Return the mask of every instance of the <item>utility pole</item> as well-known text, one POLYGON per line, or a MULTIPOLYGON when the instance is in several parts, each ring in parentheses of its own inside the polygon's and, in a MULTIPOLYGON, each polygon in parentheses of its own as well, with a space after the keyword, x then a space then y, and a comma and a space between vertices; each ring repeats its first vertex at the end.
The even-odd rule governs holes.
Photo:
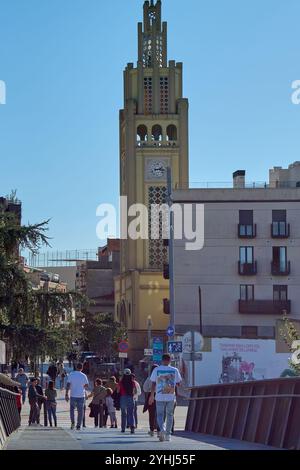
POLYGON ((169 242, 169 281, 170 303, 170 314, 171 324, 174 328, 174 332, 173 341, 176 335, 175 324, 176 319, 175 318, 175 303, 174 280, 174 214, 172 210, 171 211, 173 201, 172 200, 172 174, 171 169, 169 166, 167 169, 167 187, 169 211, 169 215, 170 219, 169 221, 170 225, 169 242))

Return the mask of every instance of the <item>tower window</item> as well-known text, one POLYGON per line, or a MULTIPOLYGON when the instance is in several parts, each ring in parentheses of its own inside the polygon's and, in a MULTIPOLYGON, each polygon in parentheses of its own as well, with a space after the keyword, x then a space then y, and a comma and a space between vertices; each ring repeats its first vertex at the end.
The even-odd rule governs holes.
POLYGON ((145 77, 144 80, 144 106, 145 114, 151 114, 152 112, 152 100, 153 94, 152 81, 152 77, 145 77))
POLYGON ((177 133, 177 127, 174 125, 172 124, 167 127, 167 140, 170 141, 177 141, 178 138, 177 133))
POLYGON ((157 141, 162 141, 162 127, 159 125, 154 125, 152 129, 152 140, 157 141))
POLYGON ((161 205, 167 203, 167 188, 164 186, 152 186, 148 188, 149 220, 149 267, 152 269, 157 269, 162 270, 163 266, 166 261, 168 252, 167 247, 164 246, 163 235, 164 226, 163 225, 163 221, 161 216, 156 215, 155 219, 152 218, 152 213, 151 209, 152 205, 161 205), (156 228, 159 234, 159 239, 153 239, 152 236, 151 228, 156 228))
POLYGON ((168 77, 160 77, 160 110, 161 114, 168 114, 169 106, 169 82, 168 77))
POLYGON ((148 134, 147 127, 144 125, 139 125, 137 129, 137 141, 139 141, 144 142, 148 140, 148 134))

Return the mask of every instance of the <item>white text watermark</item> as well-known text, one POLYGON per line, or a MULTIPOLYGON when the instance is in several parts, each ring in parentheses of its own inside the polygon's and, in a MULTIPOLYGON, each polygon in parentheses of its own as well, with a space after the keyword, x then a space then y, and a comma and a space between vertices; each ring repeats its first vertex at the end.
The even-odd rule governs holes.
MULTIPOLYGON (((186 251, 198 251, 203 249, 204 245, 204 204, 173 204, 169 206, 168 204, 151 204, 149 208, 143 204, 134 204, 128 207, 128 201, 127 196, 120 196, 120 237, 123 241, 125 239, 138 240, 170 240, 171 237, 170 226, 172 226, 173 240, 184 240, 186 251)), ((101 218, 97 225, 96 231, 98 239, 103 240, 109 238, 117 238, 117 232, 118 220, 116 208, 110 204, 100 204, 96 211, 96 215, 101 218)))
POLYGON ((4 81, 2 80, 0 80, 0 105, 5 105, 6 103, 6 85, 4 81))
POLYGON ((294 105, 299 105, 300 103, 300 80, 297 80, 293 81, 291 86, 294 91, 291 96, 291 100, 294 105))

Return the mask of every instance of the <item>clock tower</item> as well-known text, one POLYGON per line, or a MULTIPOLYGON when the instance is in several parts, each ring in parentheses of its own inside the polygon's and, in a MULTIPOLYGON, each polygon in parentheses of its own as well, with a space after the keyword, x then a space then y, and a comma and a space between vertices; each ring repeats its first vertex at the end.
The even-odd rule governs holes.
MULTIPOLYGON (((167 49, 167 23, 161 20, 162 1, 144 1, 143 14, 143 23, 138 23, 138 59, 136 68, 133 63, 128 63, 124 73, 124 107, 120 112, 120 195, 127 197, 128 208, 134 204, 142 204, 149 208, 149 222, 155 223, 151 218, 151 204, 165 204, 167 193, 167 167, 171 167, 174 188, 188 187, 188 100, 183 97, 183 65, 172 60, 168 62, 167 49)), ((115 281, 116 319, 128 329, 131 360, 135 360, 143 358, 143 349, 148 347, 147 338, 147 324, 151 323, 155 336, 164 336, 170 319, 163 311, 163 300, 169 298, 169 284, 163 277, 163 265, 166 261, 166 249, 162 240, 151 239, 151 231, 149 227, 149 239, 121 240, 121 274, 115 281)), ((156 222, 161 232, 161 223, 158 219, 156 222)), ((127 223, 132 220, 128 216, 127 223)))

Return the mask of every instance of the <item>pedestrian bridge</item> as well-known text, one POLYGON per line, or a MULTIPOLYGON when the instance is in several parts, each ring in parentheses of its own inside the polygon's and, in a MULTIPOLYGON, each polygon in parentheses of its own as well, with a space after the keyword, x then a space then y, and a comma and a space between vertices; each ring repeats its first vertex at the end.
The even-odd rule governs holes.
POLYGON ((68 404, 64 401, 64 393, 59 393, 58 406, 58 428, 34 425, 27 427, 29 407, 26 403, 22 411, 22 423, 21 427, 16 413, 14 392, 0 387, 0 445, 7 450, 82 450, 131 451, 138 450, 185 450, 189 451, 204 450, 267 450, 277 448, 300 449, 300 428, 298 424, 300 417, 300 378, 288 378, 283 379, 233 384, 225 384, 191 389, 191 399, 177 408, 175 418, 175 434, 170 442, 159 443, 157 438, 148 436, 148 416, 142 413, 142 404, 139 408, 139 425, 135 435, 121 434, 120 429, 95 429, 92 418, 86 417, 86 428, 81 431, 71 431, 68 404))

